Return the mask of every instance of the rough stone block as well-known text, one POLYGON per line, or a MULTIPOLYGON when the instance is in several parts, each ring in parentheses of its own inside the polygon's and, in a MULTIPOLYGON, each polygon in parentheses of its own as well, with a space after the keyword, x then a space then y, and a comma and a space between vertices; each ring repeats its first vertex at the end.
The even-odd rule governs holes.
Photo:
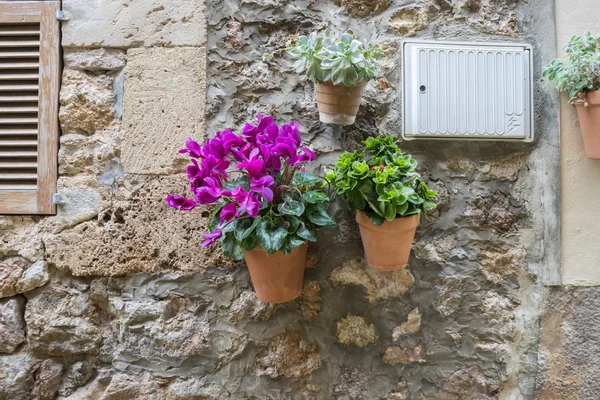
POLYGON ((315 370, 321 367, 321 356, 315 344, 304 342, 297 331, 280 335, 270 340, 268 346, 268 354, 258 360, 259 369, 258 374, 273 377, 299 377, 309 375, 315 370))
POLYGON ((123 68, 126 62, 126 54, 125 50, 100 48, 100 49, 83 50, 77 49, 65 49, 63 57, 66 68, 91 72, 100 72, 117 71, 123 68))
POLYGON ((178 156, 177 150, 183 147, 187 136, 201 141, 203 135, 205 99, 205 57, 204 48, 149 48, 129 50, 124 92, 124 107, 122 127, 122 162, 127 173, 156 174, 172 172, 174 168, 181 170, 187 163, 184 157, 178 156))
POLYGON ((90 135, 107 127, 115 118, 114 108, 116 100, 114 89, 114 78, 108 75, 100 74, 94 74, 68 68, 64 70, 60 95, 60 108, 59 117, 63 134, 76 133, 90 135))
POLYGON ((99 327, 94 322, 98 316, 97 309, 91 300, 89 292, 84 292, 87 287, 83 282, 65 277, 57 277, 53 282, 45 287, 27 294, 28 301, 25 313, 25 320, 27 324, 27 341, 30 348, 38 352, 56 356, 65 356, 85 354, 98 354, 101 340, 99 327))
POLYGON ((367 298, 369 302, 374 302, 378 300, 401 296, 408 291, 414 282, 414 278, 407 269, 396 271, 379 271, 372 268, 368 267, 363 259, 352 259, 347 261, 341 266, 332 271, 331 278, 336 285, 359 285, 364 287, 367 294, 367 298))
POLYGON ((21 400, 31 400, 31 392, 34 382, 34 371, 36 360, 34 357, 28 354, 12 355, 0 357, 0 399, 21 400))
POLYGON ((86 275, 114 276, 147 271, 175 271, 186 273, 202 271, 211 266, 230 266, 234 264, 223 256, 218 245, 205 248, 199 246, 202 241, 202 234, 208 232, 209 212, 202 207, 190 212, 179 212, 166 206, 164 198, 170 193, 184 194, 188 189, 185 176, 177 176, 133 179, 124 183, 129 189, 123 188, 112 203, 112 206, 101 213, 96 220, 84 222, 57 234, 50 234, 45 237, 45 242, 48 260, 58 268, 79 276, 86 275))
POLYGON ((23 293, 44 285, 49 279, 48 265, 45 261, 40 260, 32 264, 23 257, 11 257, 4 260, 0 261, 0 298, 12 296, 16 294, 23 293))
POLYGON ((205 0, 152 0, 148 1, 128 0, 113 0, 99 1, 77 0, 64 0, 63 9, 69 21, 63 24, 62 35, 62 42, 64 47, 116 47, 153 46, 195 46, 204 44, 206 39, 205 29, 205 0))
POLYGON ((0 353, 11 353, 15 351, 17 347, 25 341, 25 322, 23 317, 25 306, 25 302, 23 297, 16 297, 12 298, 0 300, 0 353))
POLYGON ((353 344, 359 347, 364 347, 370 344, 377 342, 378 338, 374 324, 369 324, 364 317, 354 315, 349 313, 347 317, 337 322, 337 341, 344 344, 353 344))

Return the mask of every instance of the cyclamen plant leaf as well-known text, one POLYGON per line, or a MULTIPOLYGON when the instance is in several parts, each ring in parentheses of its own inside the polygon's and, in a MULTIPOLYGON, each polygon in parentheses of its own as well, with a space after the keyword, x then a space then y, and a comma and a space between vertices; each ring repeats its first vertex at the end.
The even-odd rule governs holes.
POLYGON ((308 203, 315 203, 321 201, 326 201, 328 200, 328 196, 324 193, 319 191, 310 191, 303 193, 303 199, 308 203))
POLYGON ((300 216, 304 213, 305 207, 303 203, 299 201, 295 200, 286 200, 286 203, 279 204, 278 209, 280 213, 285 215, 300 216))
POLYGON ((306 211, 307 216, 309 220, 313 223, 318 226, 331 226, 335 225, 335 221, 329 216, 322 203, 317 203, 315 204, 311 204, 307 206, 306 211))
POLYGON ((270 255, 277 251, 281 250, 285 243, 285 240, 288 233, 286 229, 280 221, 272 222, 265 218, 258 223, 256 230, 257 236, 261 245, 270 255))
POLYGON ((311 187, 316 186, 323 182, 322 178, 312 174, 304 172, 297 172, 294 177, 294 182, 299 185, 303 185, 311 187))
POLYGON ((228 257, 238 261, 243 259, 244 255, 242 250, 240 246, 233 233, 229 232, 229 233, 225 234, 221 240, 223 253, 228 257))
POLYGON ((299 227, 295 233, 296 233, 296 235, 305 240, 316 242, 317 239, 315 235, 306 227, 304 223, 301 223, 300 227, 299 227))

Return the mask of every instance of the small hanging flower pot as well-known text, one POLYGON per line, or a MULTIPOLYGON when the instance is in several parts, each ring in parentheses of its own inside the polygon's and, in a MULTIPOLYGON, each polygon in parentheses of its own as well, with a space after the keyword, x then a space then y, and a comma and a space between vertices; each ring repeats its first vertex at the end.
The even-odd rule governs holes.
POLYGON ((362 151, 346 152, 341 155, 334 169, 328 172, 326 179, 331 182, 335 190, 346 198, 352 208, 356 210, 356 219, 358 223, 368 265, 379 270, 398 270, 406 268, 417 226, 420 222, 420 215, 437 206, 434 200, 437 194, 428 188, 417 171, 417 161, 400 150, 391 136, 387 137, 369 137, 364 143, 366 148, 362 151))
POLYGON ((585 94, 585 101, 575 102, 586 155, 589 159, 600 159, 600 91, 592 91, 585 94))
POLYGON ((294 65, 297 73, 305 73, 308 80, 315 82, 315 94, 321 122, 340 125, 353 125, 361 103, 366 83, 370 80, 377 78, 376 66, 381 54, 377 48, 354 39, 351 33, 346 32, 337 37, 327 37, 313 32, 309 37, 303 36, 299 37, 294 47, 289 50, 289 54, 297 60, 294 65))
POLYGON ((334 85, 331 81, 320 83, 315 83, 316 98, 321 122, 340 125, 352 125, 358 112, 362 99, 366 84, 366 82, 361 82, 354 86, 348 87, 344 85, 334 85))
POLYGON ((202 146, 190 138, 186 142, 186 148, 179 151, 190 156, 192 164, 186 169, 194 199, 170 194, 166 200, 168 205, 179 210, 191 210, 200 204, 210 204, 214 205, 209 232, 201 246, 209 246, 216 241, 220 241, 224 255, 240 261, 245 258, 257 296, 264 302, 281 303, 300 297, 307 254, 307 241, 316 242, 317 227, 336 225, 326 210, 330 198, 324 190, 323 178, 302 171, 316 157, 309 148, 300 147, 301 139, 298 123, 285 124, 279 127, 270 116, 263 117, 258 113, 258 125, 246 124, 239 136, 228 129, 217 133, 215 138, 209 140, 202 146))
POLYGON ((391 221, 384 221, 379 227, 370 220, 365 212, 357 210, 356 215, 356 220, 359 225, 362 241, 368 265, 375 269, 387 271, 404 269, 407 265, 417 227, 420 222, 420 214, 416 214, 411 216, 395 218, 391 221))
POLYGON ((305 243, 292 249, 291 254, 286 254, 282 251, 278 251, 272 254, 270 254, 259 245, 251 251, 244 250, 245 259, 250 273, 254 288, 258 298, 263 302, 276 303, 286 302, 295 299, 300 296, 302 290, 304 273, 307 257, 307 251, 308 245, 305 243))
POLYGON ((600 35, 594 36, 587 30, 583 36, 573 36, 564 48, 569 60, 566 63, 558 59, 552 60, 543 70, 543 77, 555 82, 558 90, 568 92, 571 98, 570 103, 576 105, 586 156, 591 159, 600 159, 600 49, 599 45, 600 35))

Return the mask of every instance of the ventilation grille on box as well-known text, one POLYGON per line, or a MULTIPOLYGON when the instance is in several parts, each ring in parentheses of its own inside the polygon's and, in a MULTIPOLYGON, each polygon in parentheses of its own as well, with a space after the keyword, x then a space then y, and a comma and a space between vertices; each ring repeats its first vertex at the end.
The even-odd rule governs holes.
POLYGON ((407 139, 424 138, 510 140, 531 141, 533 136, 532 121, 531 53, 528 46, 488 44, 463 44, 421 41, 404 43, 403 56, 404 85, 403 136, 407 139))
POLYGON ((0 24, 0 189, 13 190, 36 190, 37 185, 38 103, 40 42, 40 24, 0 24))

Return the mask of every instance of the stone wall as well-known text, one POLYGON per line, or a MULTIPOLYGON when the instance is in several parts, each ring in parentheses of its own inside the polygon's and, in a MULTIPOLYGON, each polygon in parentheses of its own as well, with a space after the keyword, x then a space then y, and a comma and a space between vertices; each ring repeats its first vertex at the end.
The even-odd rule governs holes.
MULTIPOLYGON (((556 384, 543 361, 538 378, 539 321, 549 289, 543 285, 559 267, 556 94, 538 78, 542 63, 555 54, 554 29, 544 17, 553 13, 553 3, 543 0, 293 1, 289 0, 191 1, 62 1, 69 21, 63 24, 64 66, 60 116, 62 132, 59 159, 59 189, 64 201, 55 217, 0 217, 0 399, 459 399, 534 398, 536 393, 552 393, 556 384), (414 142, 400 145, 419 159, 424 174, 439 194, 440 207, 419 229, 408 271, 382 273, 366 268, 356 224, 342 201, 332 206, 340 225, 322 232, 318 243, 312 247, 302 298, 279 306, 261 303, 253 293, 246 267, 226 260, 218 250, 198 248, 209 217, 205 209, 180 214, 163 205, 166 193, 186 193, 185 159, 174 155, 188 135, 200 139, 226 127, 238 128, 258 111, 274 114, 278 121, 299 120, 305 142, 318 153, 321 166, 331 163, 343 150, 355 148, 365 136, 380 134, 400 135, 400 105, 399 43, 406 35, 445 39, 523 41, 533 44, 536 54, 536 140, 535 144, 414 142), (295 76, 281 53, 290 38, 328 25, 351 29, 384 48, 381 79, 370 84, 356 124, 342 129, 319 124, 312 86, 295 76)), ((548 304, 561 298, 563 291, 555 291, 548 304)))

